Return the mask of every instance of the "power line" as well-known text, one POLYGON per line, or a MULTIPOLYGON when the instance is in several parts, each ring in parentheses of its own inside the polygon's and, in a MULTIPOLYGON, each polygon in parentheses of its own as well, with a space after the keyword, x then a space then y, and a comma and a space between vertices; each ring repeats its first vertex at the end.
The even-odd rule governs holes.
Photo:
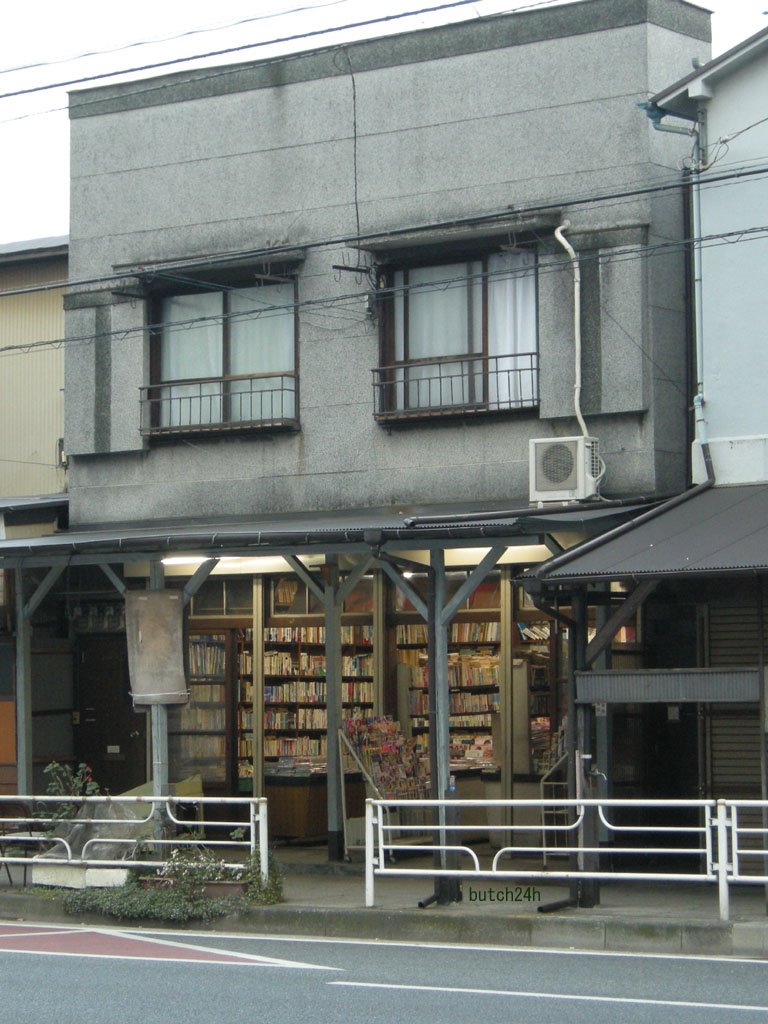
POLYGON ((198 35, 203 35, 240 27, 240 26, 273 19, 344 4, 348 0, 329 0, 324 3, 316 3, 237 20, 233 22, 189 30, 174 34, 126 43, 116 47, 87 51, 69 56, 6 68, 0 68, 1 75, 71 63, 96 56, 103 56, 164 42, 170 42, 198 35))
MULTIPOLYGON (((146 324, 132 328, 124 328, 72 337, 0 346, 0 355, 22 354, 48 347, 58 348, 69 345, 92 344, 102 340, 159 331, 164 327, 191 329, 195 327, 228 321, 243 321, 266 318, 294 311, 337 309, 344 303, 358 303, 369 300, 371 291, 366 291, 306 300, 224 314, 195 317, 187 320, 146 324)), ((768 224, 695 238, 661 242, 641 247, 617 248, 606 255, 605 251, 581 257, 585 260, 597 260, 603 265, 632 262, 639 259, 646 259, 658 253, 680 251, 697 242, 703 249, 768 238, 768 224)), ((408 291, 430 292, 447 290, 452 287, 466 287, 468 280, 484 277, 495 280, 511 279, 532 273, 531 267, 513 271, 508 270, 452 277, 422 285, 410 285, 408 291)), ((540 267, 533 271, 539 277, 551 273, 558 273, 571 263, 567 256, 551 261, 545 270, 540 267)), ((391 297, 403 288, 385 287, 376 289, 375 298, 379 300, 391 297)), ((365 314, 359 317, 361 323, 366 320, 365 314)))
MULTIPOLYGON (((80 77, 23 89, 0 93, 0 100, 117 77, 124 75, 161 69, 198 60, 207 59, 274 45, 296 42, 337 32, 373 26, 420 15, 435 13, 449 9, 477 4, 478 0, 450 0, 450 2, 397 14, 387 15, 355 22, 288 35, 267 40, 214 50, 185 57, 171 59, 98 74, 80 77)), ((556 0, 541 0, 540 3, 525 5, 532 7, 554 2, 556 0)))
MULTIPOLYGON (((241 73, 242 65, 234 65, 198 74, 189 78, 174 78, 173 82, 146 85, 142 82, 138 84, 142 87, 121 92, 121 99, 136 97, 144 97, 154 92, 160 92, 183 85, 210 81, 241 73)), ((262 67, 303 59, 314 56, 325 51, 328 47, 322 47, 265 58, 257 63, 262 67)), ((63 106, 40 111, 33 111, 0 120, 1 125, 48 114, 61 113, 67 111, 69 107, 63 106)), ((520 5, 512 8, 511 13, 518 13, 525 10, 563 2, 563 0, 538 0, 534 2, 520 5)), ((97 106, 105 101, 102 96, 90 100, 78 99, 77 107, 80 111, 90 106, 97 106)), ((391 19, 411 17, 424 12, 418 11, 389 16, 391 19)), ((343 30, 348 26, 338 26, 322 30, 330 33, 343 30)), ((442 9, 438 8, 426 8, 425 12, 442 9)), ((252 45, 254 46, 270 45, 265 42, 252 45)), ((188 57, 184 61, 191 61, 198 58, 188 57)), ((473 0, 462 0, 467 4, 473 0)), ((54 87, 46 85, 46 90, 54 87)), ((447 4, 448 8, 457 5, 447 4)), ((481 4, 484 0, 475 0, 481 4)))
MULTIPOLYGON (((350 238, 345 236, 248 251, 224 252, 206 260, 202 257, 176 261, 161 265, 152 265, 147 269, 139 265, 113 274, 73 280, 69 279, 1 291, 0 298, 31 294, 64 288, 76 288, 103 284, 107 285, 139 275, 153 272, 160 276, 165 272, 196 268, 204 262, 211 268, 225 263, 235 257, 251 259, 255 262, 277 260, 283 255, 298 250, 308 250, 349 244, 350 238)), ((612 200, 629 199, 683 189, 689 185, 690 179, 677 177, 673 180, 638 188, 560 198, 546 203, 520 207, 510 207, 474 217, 458 218, 445 222, 413 225, 387 232, 387 237, 391 239, 420 232, 487 225, 492 229, 495 222, 559 211, 563 208, 571 208, 587 205, 609 204, 612 200)), ((701 178, 702 187, 715 187, 720 183, 735 183, 746 178, 752 178, 768 174, 768 164, 759 167, 739 168, 726 172, 701 178)), ((380 231, 355 237, 355 243, 362 245, 382 237, 380 231)), ((521 224, 521 232, 527 229, 521 224)))

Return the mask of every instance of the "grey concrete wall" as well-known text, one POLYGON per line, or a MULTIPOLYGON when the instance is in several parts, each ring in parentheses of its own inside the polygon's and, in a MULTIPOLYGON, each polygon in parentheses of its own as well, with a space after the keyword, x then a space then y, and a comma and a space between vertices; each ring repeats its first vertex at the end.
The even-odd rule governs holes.
POLYGON ((592 196, 628 191, 674 175, 682 143, 678 137, 654 135, 637 105, 668 71, 669 81, 687 72, 692 51, 706 57, 707 18, 679 0, 594 0, 569 7, 489 19, 340 48, 276 65, 240 65, 228 74, 198 73, 86 92, 72 99, 71 277, 74 282, 153 262, 283 246, 307 247, 299 274, 301 430, 297 433, 215 438, 148 446, 139 435, 139 386, 148 383, 147 303, 123 294, 104 305, 104 292, 73 286, 67 323, 71 337, 100 332, 98 342, 67 347, 66 447, 72 458, 71 519, 74 524, 165 517, 527 497, 527 439, 574 432, 572 272, 550 229, 540 229, 538 290, 541 408, 495 420, 429 422, 388 430, 374 422, 370 369, 379 364, 377 327, 366 316, 367 284, 332 267, 359 257, 342 239, 371 234, 544 205, 552 224, 567 216, 574 244, 594 258, 595 273, 583 295, 589 336, 585 343, 585 414, 606 455, 608 493, 643 493, 685 484, 685 421, 682 262, 679 252, 656 261, 641 246, 667 233, 680 238, 679 195, 663 207, 650 196, 626 196, 611 202, 584 202, 592 196), (667 368, 662 381, 653 369, 661 358, 667 368))

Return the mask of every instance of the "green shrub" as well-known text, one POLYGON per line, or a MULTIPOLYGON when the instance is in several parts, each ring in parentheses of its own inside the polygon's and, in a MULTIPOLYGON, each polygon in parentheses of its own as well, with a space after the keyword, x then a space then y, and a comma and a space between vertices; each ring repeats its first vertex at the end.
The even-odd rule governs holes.
POLYGON ((62 905, 66 913, 77 916, 84 914, 101 914, 121 920, 154 920, 177 923, 198 920, 208 921, 223 916, 232 911, 232 901, 210 899, 203 896, 192 897, 174 888, 143 888, 134 881, 130 881, 123 886, 111 888, 90 888, 68 891, 63 898, 62 905))
POLYGON ((182 847, 157 877, 168 879, 169 886, 142 887, 136 875, 131 875, 125 885, 112 888, 91 888, 67 891, 62 900, 63 909, 70 915, 99 914, 123 920, 154 920, 177 923, 195 920, 210 921, 249 906, 273 905, 283 900, 283 879, 270 858, 269 878, 265 883, 261 878, 258 855, 245 863, 241 869, 222 872, 219 861, 204 851, 199 852, 182 847), (216 899, 207 897, 202 893, 205 881, 219 880, 223 877, 247 881, 245 896, 216 899))
POLYGON ((268 877, 266 883, 262 878, 260 868, 260 859, 258 854, 253 855, 242 877, 248 881, 245 896, 246 901, 254 905, 273 905, 283 901, 283 878, 273 859, 270 854, 268 862, 268 877))

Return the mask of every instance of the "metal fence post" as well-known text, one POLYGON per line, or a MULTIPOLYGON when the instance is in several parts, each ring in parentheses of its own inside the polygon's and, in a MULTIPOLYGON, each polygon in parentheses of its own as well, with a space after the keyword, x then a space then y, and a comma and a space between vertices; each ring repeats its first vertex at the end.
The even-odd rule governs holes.
POLYGON ((374 813, 372 799, 366 799, 365 806, 365 901, 367 907, 372 907, 374 903, 374 813))
POLYGON ((267 797, 261 797, 258 799, 259 811, 259 843, 260 871, 262 879, 265 884, 268 880, 269 873, 268 830, 268 818, 267 797))
POLYGON ((728 812, 725 800, 718 800, 717 805, 716 827, 717 833, 717 871, 719 902, 719 912, 720 920, 729 921, 729 895, 728 872, 729 847, 728 824, 728 812))

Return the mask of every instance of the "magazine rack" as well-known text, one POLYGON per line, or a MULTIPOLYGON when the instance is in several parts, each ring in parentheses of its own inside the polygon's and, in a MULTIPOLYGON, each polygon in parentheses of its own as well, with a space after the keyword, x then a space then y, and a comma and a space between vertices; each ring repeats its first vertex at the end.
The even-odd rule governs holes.
MULTIPOLYGON (((411 740, 406 740, 397 723, 388 718, 362 720, 348 720, 339 731, 339 753, 342 773, 345 767, 345 758, 352 763, 364 779, 367 798, 384 800, 389 799, 404 800, 429 798, 429 783, 411 740)), ((351 851, 365 851, 365 818, 348 817, 345 794, 342 789, 342 807, 344 830, 345 858, 349 861, 351 851)), ((422 808, 415 808, 406 814, 385 810, 387 826, 394 827, 401 824, 424 824, 415 820, 422 808)), ((387 841, 404 845, 420 842, 424 837, 410 830, 403 833, 389 832, 387 841)))

